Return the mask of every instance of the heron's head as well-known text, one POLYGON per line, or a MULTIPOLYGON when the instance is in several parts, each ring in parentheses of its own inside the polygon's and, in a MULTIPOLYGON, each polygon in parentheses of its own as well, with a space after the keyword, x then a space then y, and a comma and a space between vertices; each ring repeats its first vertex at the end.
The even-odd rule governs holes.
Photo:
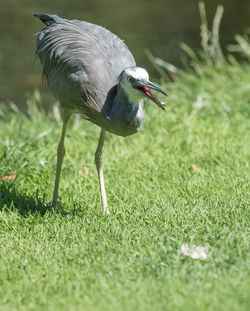
POLYGON ((125 69, 122 73, 120 77, 120 85, 127 95, 131 101, 136 103, 141 99, 144 97, 147 97, 157 104, 161 109, 165 110, 165 109, 160 101, 151 93, 150 89, 157 91, 167 96, 167 93, 165 92, 158 86, 149 81, 149 76, 146 70, 142 68, 138 67, 132 67, 125 69))

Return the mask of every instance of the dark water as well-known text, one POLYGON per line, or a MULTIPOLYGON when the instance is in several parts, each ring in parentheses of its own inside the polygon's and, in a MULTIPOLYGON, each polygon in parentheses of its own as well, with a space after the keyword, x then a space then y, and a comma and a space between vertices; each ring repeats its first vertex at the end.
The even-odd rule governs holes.
MULTIPOLYGON (((53 100, 48 93, 46 86, 42 84, 41 75, 41 68, 39 62, 34 62, 35 38, 34 34, 42 28, 40 21, 32 17, 32 12, 44 12, 55 13, 66 18, 84 20, 102 25, 115 33, 124 40, 135 56, 138 65, 147 68, 155 80, 158 77, 151 64, 145 55, 145 50, 150 50, 154 55, 162 58, 176 65, 180 65, 180 58, 183 53, 179 47, 180 42, 184 42, 194 48, 200 46, 199 30, 200 22, 197 0, 107 0, 37 0, 0 0, 0 101, 13 100, 19 107, 24 107, 27 95, 37 88, 41 90, 45 101, 49 102, 53 100)), ((221 28, 221 41, 223 46, 233 41, 234 34, 241 32, 245 28, 250 26, 250 0, 225 0, 221 1, 209 0, 206 3, 208 18, 210 25, 217 5, 222 4, 225 10, 221 28)))

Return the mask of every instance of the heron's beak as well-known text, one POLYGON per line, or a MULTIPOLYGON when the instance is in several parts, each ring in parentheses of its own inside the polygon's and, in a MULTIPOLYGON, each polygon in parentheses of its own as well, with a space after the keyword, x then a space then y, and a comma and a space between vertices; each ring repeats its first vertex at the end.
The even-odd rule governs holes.
POLYGON ((153 101, 162 109, 165 111, 165 109, 161 102, 151 93, 150 89, 152 89, 161 93, 167 96, 167 93, 164 91, 158 86, 149 81, 144 80, 140 80, 135 82, 133 86, 138 89, 140 90, 148 97, 153 101))

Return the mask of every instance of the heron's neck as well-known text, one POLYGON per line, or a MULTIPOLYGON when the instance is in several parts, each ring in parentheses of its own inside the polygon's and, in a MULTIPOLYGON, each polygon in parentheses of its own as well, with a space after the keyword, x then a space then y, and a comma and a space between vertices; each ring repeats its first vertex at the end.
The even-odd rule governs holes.
POLYGON ((122 88, 118 86, 116 94, 113 99, 112 108, 109 115, 110 120, 118 125, 126 131, 126 129, 134 132, 138 131, 144 119, 143 102, 139 99, 135 102, 131 100, 133 100, 122 88))
POLYGON ((113 102, 111 114, 115 114, 117 118, 118 117, 122 119, 124 118, 128 121, 132 121, 133 119, 139 111, 140 110, 142 110, 143 106, 142 101, 138 98, 131 97, 124 89, 119 86, 118 86, 116 94, 113 100, 113 102))

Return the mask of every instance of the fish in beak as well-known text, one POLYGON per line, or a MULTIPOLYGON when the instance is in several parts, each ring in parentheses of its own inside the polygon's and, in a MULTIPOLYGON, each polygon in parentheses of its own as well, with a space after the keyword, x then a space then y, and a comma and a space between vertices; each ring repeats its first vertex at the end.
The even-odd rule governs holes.
POLYGON ((143 80, 138 80, 133 83, 133 87, 140 90, 141 91, 149 98, 154 102, 162 109, 165 111, 165 109, 162 103, 151 93, 150 89, 157 91, 165 95, 166 96, 168 96, 166 92, 161 89, 160 87, 149 81, 143 80))

